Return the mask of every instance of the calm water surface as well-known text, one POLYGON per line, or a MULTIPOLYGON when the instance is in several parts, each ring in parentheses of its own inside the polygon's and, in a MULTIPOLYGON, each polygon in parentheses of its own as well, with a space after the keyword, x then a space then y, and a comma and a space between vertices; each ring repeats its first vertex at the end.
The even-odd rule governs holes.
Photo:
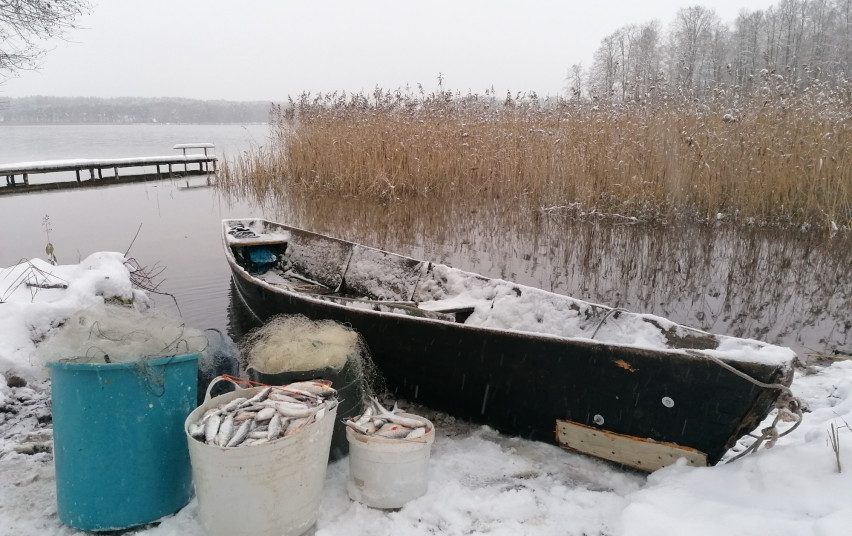
MULTIPOLYGON (((43 256, 46 237, 41 221, 46 214, 52 226, 50 236, 60 263, 72 263, 98 250, 125 251, 141 222, 142 229, 130 253, 143 265, 158 263, 166 267, 164 289, 175 295, 188 325, 227 329, 230 302, 230 273, 221 251, 220 220, 229 217, 262 216, 411 255, 601 303, 657 314, 686 324, 726 334, 758 338, 791 346, 801 353, 838 349, 849 352, 852 327, 852 288, 848 272, 852 257, 849 239, 843 238, 715 227, 621 225, 604 222, 577 222, 559 215, 534 215, 521 225, 502 216, 422 209, 433 216, 422 218, 409 208, 375 207, 334 199, 280 201, 274 205, 224 197, 201 177, 120 186, 0 197, 0 265, 7 266, 23 258, 43 256)), ((232 154, 264 141, 265 126, 131 125, 127 126, 66 126, 0 127, 0 163, 36 159, 169 154, 172 144, 185 141, 214 141, 220 151, 232 154)), ((157 299, 163 307, 173 307, 168 299, 157 299)))

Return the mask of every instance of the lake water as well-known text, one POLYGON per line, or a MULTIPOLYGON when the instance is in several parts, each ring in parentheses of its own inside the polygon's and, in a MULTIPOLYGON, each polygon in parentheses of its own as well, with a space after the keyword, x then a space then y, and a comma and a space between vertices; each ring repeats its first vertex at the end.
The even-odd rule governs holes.
MULTIPOLYGON (((411 207, 389 206, 366 207, 363 203, 331 199, 259 201, 227 198, 206 184, 204 176, 110 187, 0 196, 0 265, 7 266, 23 258, 43 256, 47 238, 42 219, 49 216, 51 240, 61 263, 73 263, 97 250, 125 251, 141 223, 141 230, 130 253, 140 264, 165 266, 163 289, 175 295, 189 326, 227 328, 231 303, 229 270, 222 254, 220 220, 229 217, 262 216, 406 254, 610 305, 657 314, 685 324, 725 334, 758 338, 791 346, 799 352, 850 351, 852 289, 847 268, 852 264, 852 249, 847 238, 761 230, 738 230, 723 226, 656 226, 580 221, 558 214, 535 214, 508 221, 505 215, 459 213, 447 207, 424 220, 411 207)), ((265 140, 265 125, 134 125, 78 126, 0 126, 0 163, 58 158, 105 157, 170 154, 172 144, 191 141, 214 141, 219 154, 235 154, 265 140)), ((165 307, 171 307, 169 298, 156 300, 165 307)))

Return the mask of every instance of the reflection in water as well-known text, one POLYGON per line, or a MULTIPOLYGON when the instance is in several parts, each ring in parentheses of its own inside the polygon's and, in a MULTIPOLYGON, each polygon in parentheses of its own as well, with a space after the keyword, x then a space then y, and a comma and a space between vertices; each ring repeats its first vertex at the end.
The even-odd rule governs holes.
POLYGON ((575 221, 563 216, 499 207, 460 211, 424 200, 414 205, 365 206, 363 202, 291 197, 264 211, 275 214, 279 221, 403 254, 529 285, 599 303, 667 317, 673 321, 719 333, 752 338, 790 346, 800 353, 850 351, 852 291, 847 271, 852 262, 849 237, 758 229, 738 229, 724 225, 626 225, 616 221, 575 221))

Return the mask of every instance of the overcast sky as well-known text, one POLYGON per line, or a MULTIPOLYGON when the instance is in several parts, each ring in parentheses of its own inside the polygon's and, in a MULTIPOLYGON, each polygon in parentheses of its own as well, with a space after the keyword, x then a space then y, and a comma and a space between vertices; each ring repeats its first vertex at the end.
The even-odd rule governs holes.
MULTIPOLYGON (((440 71, 448 88, 481 91, 493 85, 502 92, 507 88, 553 94, 563 90, 568 65, 580 61, 587 66, 601 38, 623 24, 657 19, 667 26, 678 8, 690 5, 689 0, 502 1, 353 1, 102 0, 94 3, 92 14, 78 20, 82 28, 71 32, 67 41, 56 42, 38 72, 29 72, 0 86, 0 96, 50 95, 61 96, 170 96, 246 100, 278 100, 301 91, 372 89, 376 84, 389 88, 420 82, 432 89, 440 71)), ((733 21, 741 7, 766 8, 772 0, 706 0, 703 5, 715 8, 724 21, 733 21)))

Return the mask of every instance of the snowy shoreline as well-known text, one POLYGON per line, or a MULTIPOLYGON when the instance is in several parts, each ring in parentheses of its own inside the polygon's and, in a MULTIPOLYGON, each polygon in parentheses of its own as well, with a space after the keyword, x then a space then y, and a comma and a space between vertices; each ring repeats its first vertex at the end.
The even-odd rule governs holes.
MULTIPOLYGON (((840 459, 847 466, 852 458, 852 433, 844 423, 852 423, 852 360, 798 370, 791 389, 807 406, 803 424, 793 433, 780 439, 775 446, 731 463, 701 469, 677 464, 646 476, 549 445, 505 436, 489 429, 455 421, 451 416, 421 411, 438 425, 428 493, 395 513, 373 510, 351 502, 344 491, 348 468, 346 459, 330 464, 316 534, 322 536, 353 534, 599 534, 631 536, 658 535, 788 535, 839 536, 852 530, 852 465, 839 474, 826 435, 831 422, 840 427, 840 459)), ((53 266, 38 260, 0 271, 0 406, 0 535, 79 534, 57 522, 48 383, 33 358, 36 343, 74 311, 111 300, 148 303, 143 293, 133 290, 121 253, 97 253, 73 266, 53 266), (19 284, 9 293, 13 281, 31 281, 43 287, 60 284, 68 288, 44 288, 19 284)), ((148 536, 202 535, 195 501, 158 525, 131 532, 148 536)))

